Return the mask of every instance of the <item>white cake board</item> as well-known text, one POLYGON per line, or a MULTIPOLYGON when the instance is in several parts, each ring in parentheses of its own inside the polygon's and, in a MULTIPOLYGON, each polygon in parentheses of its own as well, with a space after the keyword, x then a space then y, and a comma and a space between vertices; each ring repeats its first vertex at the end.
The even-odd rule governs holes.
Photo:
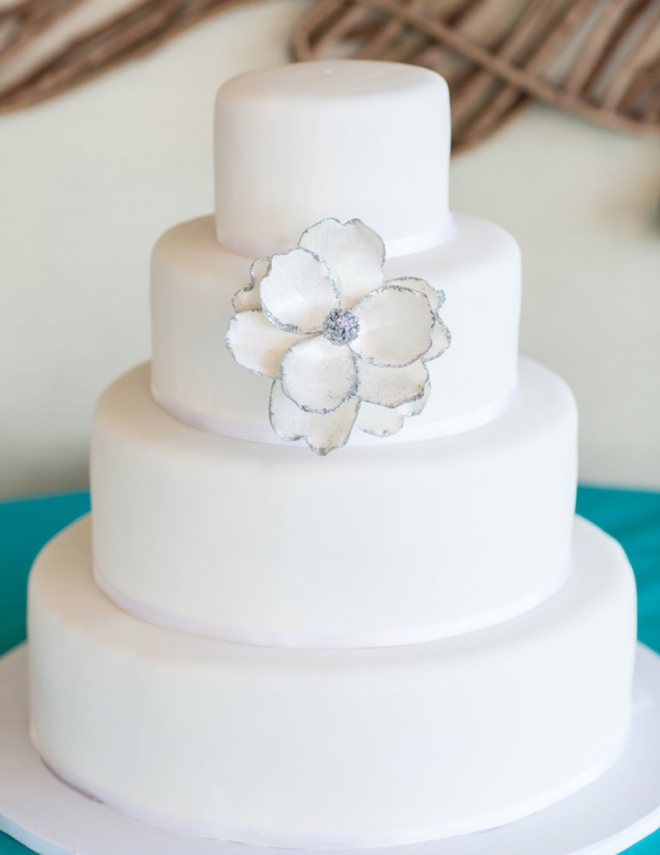
MULTIPOLYGON (((534 815, 501 828, 434 842, 381 849, 354 850, 357 855, 546 855, 616 855, 660 827, 660 656, 639 644, 634 684, 632 729, 623 755, 603 777, 574 795, 534 815)), ((29 741, 27 722, 27 651, 24 644, 0 659, 0 829, 41 855, 225 855, 300 854, 301 850, 270 850, 260 847, 194 837, 153 827, 125 817, 69 788, 44 766, 29 741)))

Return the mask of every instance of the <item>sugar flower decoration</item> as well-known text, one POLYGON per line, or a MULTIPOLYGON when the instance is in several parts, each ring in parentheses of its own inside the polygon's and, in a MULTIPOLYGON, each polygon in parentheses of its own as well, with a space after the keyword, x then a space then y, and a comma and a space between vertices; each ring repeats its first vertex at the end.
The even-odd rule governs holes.
POLYGON ((321 455, 346 444, 354 426, 381 438, 400 431, 406 417, 421 413, 431 391, 426 363, 442 354, 450 344, 450 335, 438 314, 445 295, 421 279, 409 277, 383 282, 385 247, 379 235, 356 218, 344 224, 330 217, 304 231, 298 245, 286 253, 258 259, 252 264, 250 285, 236 293, 226 343, 237 362, 250 371, 273 379, 270 400, 270 422, 277 435, 288 442, 304 438, 311 449, 321 455))

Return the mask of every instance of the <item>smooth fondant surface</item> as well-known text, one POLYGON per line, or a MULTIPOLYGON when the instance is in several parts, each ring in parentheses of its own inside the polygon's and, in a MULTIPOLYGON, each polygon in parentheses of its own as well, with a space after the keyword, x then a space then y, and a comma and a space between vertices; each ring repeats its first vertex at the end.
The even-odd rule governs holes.
POLYGON ((31 719, 36 743, 57 771, 123 811, 193 833, 258 842, 309 845, 366 845, 446 836, 515 819, 584 784, 615 758, 628 727, 635 638, 635 601, 633 575, 621 547, 589 523, 577 519, 573 547, 574 573, 559 593, 530 613, 489 629, 431 643, 366 650, 276 650, 201 638, 149 625, 122 612, 99 591, 92 580, 89 520, 74 524, 43 550, 31 575, 29 616, 31 719))
POLYGON ((325 218, 361 219, 382 235, 392 253, 400 244, 421 239, 427 247, 439 241, 449 226, 448 199, 448 170, 450 135, 448 86, 440 76, 424 68, 394 63, 338 60, 287 65, 234 77, 220 88, 216 104, 215 161, 216 211, 219 240, 242 251, 242 243, 264 245, 244 250, 250 256, 268 255, 296 244, 303 230, 325 218))
POLYGON ((230 439, 189 428, 163 411, 150 397, 148 364, 118 379, 101 397, 94 419, 91 462, 95 570, 105 591, 138 616, 203 634, 278 646, 359 646, 415 642, 506 619, 548 597, 566 577, 576 482, 576 410, 571 393, 560 379, 531 360, 521 360, 520 392, 508 412, 490 425, 449 438, 380 447, 348 448, 320 460, 302 447, 277 446, 230 439))
MULTIPOLYGON (((502 827, 445 839, 399 846, 395 855, 536 855, 617 855, 660 827, 660 656, 639 643, 636 652, 631 725, 622 756, 596 781, 540 811, 502 827)), ((236 843, 191 835, 137 821, 77 791, 48 769, 34 749, 28 734, 27 647, 22 644, 0 659, 0 694, 5 700, 0 706, 0 829, 41 855, 131 855, 237 855, 236 843)), ((270 849, 240 843, 240 855, 300 855, 300 849, 270 849)), ((0 835, 0 854, 18 855, 15 842, 0 835)), ((658 833, 634 852, 651 854, 658 841, 658 833)), ((359 849, 362 855, 385 855, 383 847, 359 849)), ((323 849, 324 855, 336 855, 337 850, 323 849)))

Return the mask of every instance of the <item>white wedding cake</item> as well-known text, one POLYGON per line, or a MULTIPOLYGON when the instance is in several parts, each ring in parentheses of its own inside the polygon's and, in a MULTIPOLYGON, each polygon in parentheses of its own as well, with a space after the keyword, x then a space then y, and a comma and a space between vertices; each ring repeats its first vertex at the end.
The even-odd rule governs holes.
POLYGON ((574 792, 608 769, 622 750, 629 722, 635 642, 635 592, 631 569, 618 543, 575 515, 577 411, 570 390, 552 372, 517 354, 520 284, 519 248, 503 228, 448 210, 450 124, 447 85, 435 72, 402 64, 342 60, 291 65, 236 77, 221 88, 216 104, 216 213, 170 229, 155 246, 152 271, 153 360, 117 380, 101 397, 94 418, 91 471, 93 513, 61 533, 40 553, 31 576, 29 602, 31 734, 44 761, 64 780, 131 817, 168 828, 219 839, 304 848, 377 846, 442 838, 512 822, 574 792))

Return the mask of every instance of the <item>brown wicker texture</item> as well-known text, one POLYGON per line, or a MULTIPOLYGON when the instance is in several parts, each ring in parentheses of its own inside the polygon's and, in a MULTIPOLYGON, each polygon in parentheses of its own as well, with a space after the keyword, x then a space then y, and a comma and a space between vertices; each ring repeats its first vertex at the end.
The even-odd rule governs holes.
MULTIPOLYGON (((638 131, 660 131, 660 0, 321 0, 299 23, 293 38, 293 52, 297 60, 333 56, 381 59, 408 62, 434 68, 447 78, 453 91, 454 150, 466 148, 486 138, 533 99, 548 102, 568 111, 615 128, 638 131)), ((249 0, 135 0, 134 6, 74 38, 21 75, 0 86, 0 113, 27 107, 77 86, 124 62, 148 52, 204 18, 249 0)), ((0 71, 81 5, 86 0, 21 0, 13 5, 0 7, 0 71)))
MULTIPOLYGON (((129 60, 150 52, 164 42, 207 17, 249 0, 140 0, 135 5, 63 45, 61 49, 38 64, 25 75, 5 86, 0 86, 0 113, 27 107, 71 89, 129 60)), ((14 58, 49 28, 55 25, 86 0, 24 0, 11 6, 0 9, 0 67, 14 58)))
POLYGON ((294 56, 300 60, 335 57, 401 61, 432 68, 447 78, 452 94, 454 151, 467 148, 487 138, 533 99, 548 103, 574 114, 619 130, 660 133, 660 0, 322 0, 302 19, 293 36, 294 56))

